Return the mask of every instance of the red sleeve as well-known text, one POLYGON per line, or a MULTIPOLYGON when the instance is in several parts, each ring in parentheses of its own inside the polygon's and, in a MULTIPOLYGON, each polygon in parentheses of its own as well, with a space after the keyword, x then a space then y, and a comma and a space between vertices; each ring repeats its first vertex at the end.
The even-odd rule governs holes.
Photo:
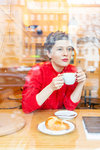
POLYGON ((30 72, 29 72, 27 77, 26 78, 26 82, 23 89, 22 98, 23 96, 22 101, 22 108, 25 113, 29 113, 41 107, 42 106, 39 106, 36 100, 36 95, 41 91, 42 81, 42 74, 39 66, 36 66, 32 68, 30 72))
POLYGON ((74 85, 68 87, 67 92, 66 90, 66 95, 64 101, 64 105, 66 109, 70 110, 74 110, 77 106, 79 104, 80 100, 78 102, 74 103, 71 99, 71 95, 75 88, 76 88, 77 84, 76 82, 74 85))

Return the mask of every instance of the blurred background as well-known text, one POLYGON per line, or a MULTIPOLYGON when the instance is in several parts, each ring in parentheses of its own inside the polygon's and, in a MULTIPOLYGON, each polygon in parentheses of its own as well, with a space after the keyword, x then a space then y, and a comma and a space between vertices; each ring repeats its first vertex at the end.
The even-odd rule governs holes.
MULTIPOLYGON (((0 0, 0 61, 0 108, 13 108, 21 105, 21 97, 22 87, 25 81, 25 77, 27 73, 31 68, 34 64, 44 62, 48 60, 44 46, 44 41, 46 40, 46 36, 51 32, 59 30, 63 31, 69 34, 70 37, 74 42, 76 50, 73 54, 71 61, 71 64, 81 67, 85 71, 87 75, 87 79, 82 95, 84 106, 90 108, 95 106, 99 104, 100 98, 100 0, 39 0, 0 0), (20 94, 19 98, 13 97, 20 94), (15 101, 8 101, 12 99, 11 95, 15 101)), ((99 106, 95 107, 99 109, 99 106)))

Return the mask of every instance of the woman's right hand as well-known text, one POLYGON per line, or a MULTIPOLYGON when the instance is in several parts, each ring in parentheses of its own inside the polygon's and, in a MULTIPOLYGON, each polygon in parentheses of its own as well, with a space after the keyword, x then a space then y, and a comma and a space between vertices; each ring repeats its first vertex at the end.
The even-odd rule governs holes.
POLYGON ((53 79, 51 83, 50 84, 51 89, 54 91, 59 89, 64 85, 64 81, 62 75, 60 74, 58 74, 58 76, 54 78, 53 79))

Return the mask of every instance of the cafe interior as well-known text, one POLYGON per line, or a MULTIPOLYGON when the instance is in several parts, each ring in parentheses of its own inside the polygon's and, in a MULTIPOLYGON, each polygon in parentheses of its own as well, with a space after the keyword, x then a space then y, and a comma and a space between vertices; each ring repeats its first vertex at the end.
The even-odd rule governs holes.
MULTIPOLYGON (((78 150, 82 149, 95 150, 100 150, 100 135, 98 139, 92 139, 94 144, 91 144, 91 139, 87 139, 82 122, 82 117, 85 116, 100 117, 100 4, 100 0, 34 0, 0 0, 0 58, 0 110, 0 149, 10 150, 15 148, 17 150, 41 150, 45 148, 48 150, 54 149, 57 150, 64 149, 78 150), (78 116, 71 120, 75 125, 75 131, 68 134, 54 136, 54 133, 46 134, 41 133, 38 128, 38 124, 45 120, 48 117, 53 115, 58 110, 38 110, 34 112, 29 114, 25 114, 22 110, 22 97, 23 87, 25 83, 26 76, 31 68, 35 65, 39 63, 43 63, 49 60, 46 54, 44 43, 48 34, 57 31, 62 31, 68 34, 74 43, 75 47, 71 59, 71 64, 82 68, 86 75, 86 81, 82 91, 81 98, 80 102, 75 110, 78 116)), ((100 124, 100 118, 99 119, 99 126, 100 124)))

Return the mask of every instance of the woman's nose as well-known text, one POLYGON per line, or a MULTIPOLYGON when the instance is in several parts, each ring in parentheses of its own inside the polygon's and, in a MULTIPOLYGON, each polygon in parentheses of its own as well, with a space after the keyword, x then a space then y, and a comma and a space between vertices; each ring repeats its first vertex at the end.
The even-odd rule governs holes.
POLYGON ((64 49, 63 53, 64 55, 68 55, 68 53, 66 49, 64 49))

